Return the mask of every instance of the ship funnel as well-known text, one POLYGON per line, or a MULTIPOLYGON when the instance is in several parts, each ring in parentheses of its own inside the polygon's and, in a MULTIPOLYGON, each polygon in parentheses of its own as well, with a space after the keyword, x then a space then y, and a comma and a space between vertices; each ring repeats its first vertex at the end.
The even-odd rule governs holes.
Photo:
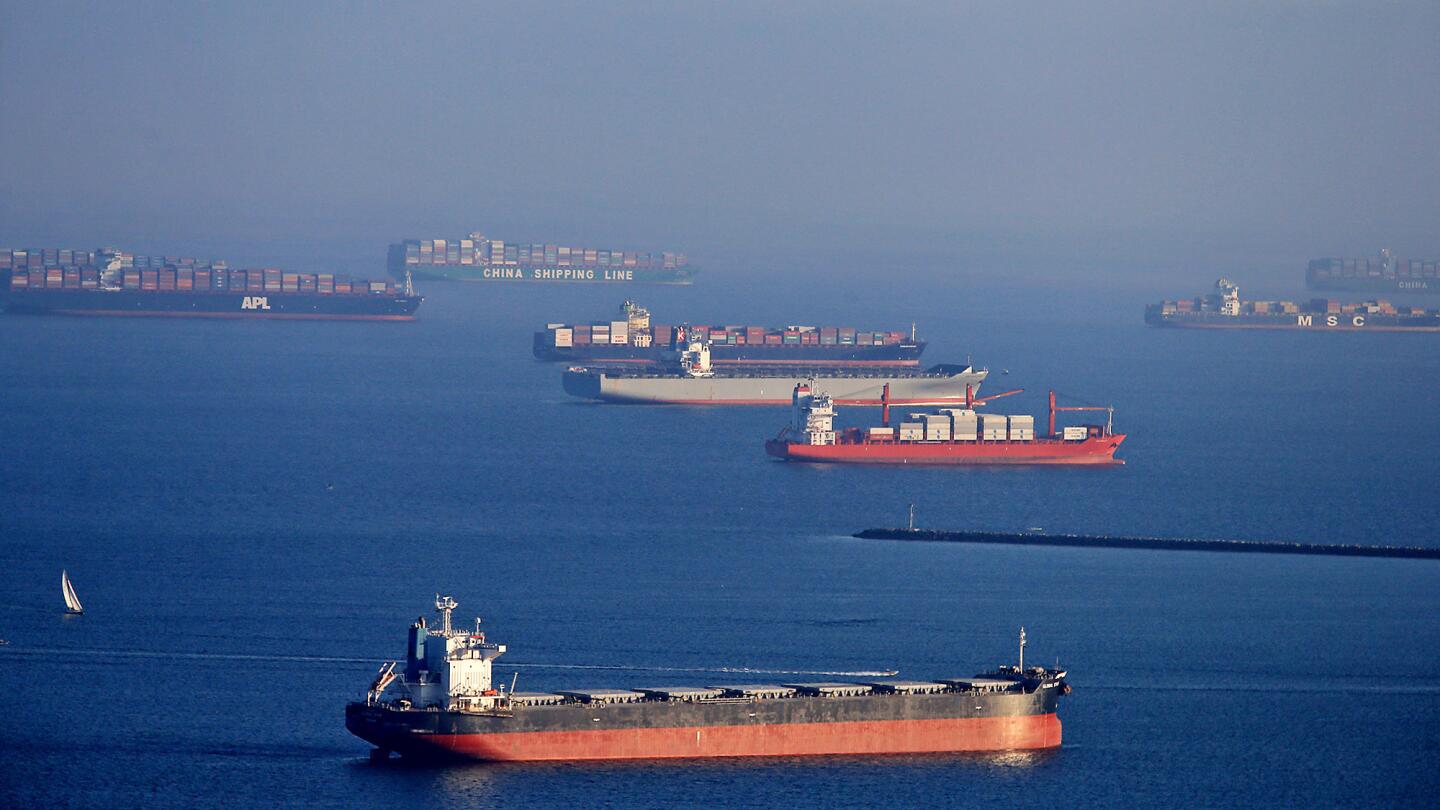
POLYGON ((413 682, 418 680, 419 672, 424 669, 425 655, 425 643, 427 628, 424 616, 418 618, 409 628, 404 675, 407 681, 413 682))

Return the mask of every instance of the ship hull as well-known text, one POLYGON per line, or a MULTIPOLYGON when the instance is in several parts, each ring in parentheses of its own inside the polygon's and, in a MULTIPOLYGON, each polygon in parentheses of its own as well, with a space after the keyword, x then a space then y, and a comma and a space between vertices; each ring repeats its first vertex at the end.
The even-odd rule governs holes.
POLYGON ((676 269, 522 267, 508 268, 467 265, 416 265, 392 266, 391 274, 402 279, 408 270, 416 280, 456 281, 488 283, 528 283, 543 284, 556 283, 692 285, 696 271, 690 268, 676 269))
POLYGON ((789 461, 825 463, 943 465, 1119 465, 1125 462, 1113 456, 1125 437, 1122 433, 1076 441, 1039 440, 1031 441, 919 442, 812 445, 773 440, 766 442, 766 450, 769 455, 789 461))
MULTIPOLYGON (((716 365, 783 365, 837 367, 916 367, 925 347, 924 342, 883 346, 831 345, 738 345, 710 344, 711 362, 716 365)), ((655 365, 673 361, 676 351, 668 347, 646 347, 596 344, 567 347, 555 347, 548 332, 536 332, 532 351, 538 360, 584 363, 655 365)))
POLYGON ((1160 314, 1155 307, 1147 308, 1146 321, 1151 326, 1171 328, 1210 329, 1251 329, 1294 330, 1320 332, 1440 332, 1440 315, 1395 315, 1375 313, 1288 313, 1227 315, 1211 312, 1160 314))
POLYGON ((1312 276, 1306 280, 1310 289, 1321 291, 1391 293, 1440 293, 1440 278, 1373 278, 1367 277, 1345 278, 1319 278, 1312 276))
POLYGON ((320 320, 414 320, 422 297, 385 294, 253 293, 62 289, 25 289, 11 292, 3 301, 6 311, 17 314, 47 314, 52 315, 320 320))
POLYGON ((768 375, 718 374, 714 377, 698 378, 675 375, 635 375, 590 369, 569 369, 563 375, 564 390, 573 396, 614 403, 638 404, 723 405, 790 405, 795 386, 805 383, 829 393, 838 405, 880 405, 885 385, 890 385, 890 404, 898 406, 944 406, 965 404, 968 386, 972 395, 977 394, 988 372, 972 371, 941 375, 902 375, 868 374, 851 376, 819 369, 808 372, 796 370, 768 375))
POLYGON ((686 703, 633 703, 519 707, 509 716, 394 709, 355 703, 347 707, 347 729, 381 749, 420 759, 459 758, 493 761, 597 760, 1015 751, 1055 748, 1061 745, 1061 724, 1055 712, 1060 690, 1053 688, 1020 694, 903 695, 686 703))

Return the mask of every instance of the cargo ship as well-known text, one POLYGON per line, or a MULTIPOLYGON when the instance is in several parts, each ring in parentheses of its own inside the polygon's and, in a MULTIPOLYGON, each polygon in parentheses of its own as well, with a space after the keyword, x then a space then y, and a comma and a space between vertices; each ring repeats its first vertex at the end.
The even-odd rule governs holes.
POLYGON ((865 367, 917 366, 926 344, 914 338, 913 325, 910 334, 898 331, 862 331, 852 327, 787 326, 782 328, 749 326, 673 325, 653 323, 648 310, 628 300, 621 306, 617 320, 577 324, 552 323, 534 335, 533 354, 539 360, 613 364, 658 365, 673 362, 676 352, 684 350, 693 339, 710 344, 711 362, 717 366, 734 365, 865 367))
POLYGON ((1387 249, 1382 249, 1377 258, 1323 258, 1310 261, 1306 273, 1307 284, 1311 289, 1325 290, 1408 293, 1440 293, 1440 280, 1437 276, 1437 262, 1433 260, 1399 259, 1387 249))
POLYGON ((1113 456, 1126 437, 1113 431, 1113 409, 1101 406, 1057 406, 1055 392, 1049 394, 1049 433, 1036 437, 1033 416, 977 413, 972 402, 964 408, 941 409, 938 413, 912 413, 896 427, 890 425, 889 398, 885 391, 881 427, 834 429, 835 403, 830 396, 802 383, 793 390, 793 422, 765 444, 767 454, 790 462, 949 465, 1103 465, 1124 464, 1113 456), (1074 411, 1106 411, 1107 419, 1104 425, 1069 426, 1056 433, 1056 413, 1074 411))
POLYGON ((1332 299, 1315 299, 1305 304, 1286 301, 1241 301, 1238 286, 1222 277, 1216 284, 1216 292, 1206 296, 1176 301, 1165 301, 1147 306, 1144 319, 1149 325, 1161 327, 1208 328, 1293 329, 1313 331, 1440 332, 1440 310, 1415 307, 1398 307, 1386 301, 1345 303, 1332 299))
POLYGON ((881 405, 882 392, 888 384, 897 405, 935 406, 959 403, 977 391, 989 372, 966 365, 942 364, 925 369, 901 368, 758 366, 734 366, 716 369, 711 363, 709 344, 693 342, 679 356, 678 365, 651 369, 630 367, 572 367, 563 372, 563 389, 573 396, 613 403, 707 405, 785 405, 791 403, 791 393, 797 384, 810 381, 833 392, 836 402, 851 405, 881 405))
POLYGON ((879 679, 861 682, 841 682, 676 686, 523 692, 493 679, 493 663, 508 647, 487 640, 477 619, 473 630, 452 627, 453 598, 436 596, 440 627, 430 630, 422 616, 409 627, 403 669, 398 660, 385 663, 363 698, 346 705, 346 729, 375 747, 371 758, 382 759, 393 753, 413 760, 554 761, 1018 751, 1060 747, 1059 699, 1070 691, 1064 670, 1025 666, 1025 633, 1020 631, 1019 661, 973 677, 943 677, 930 680, 879 679))
POLYGON ((421 279, 497 282, 618 283, 691 284, 697 271, 684 254, 665 252, 657 253, 530 243, 517 243, 489 238, 476 231, 461 239, 409 239, 389 246, 387 263, 390 272, 398 278, 408 272, 421 279))
POLYGON ((10 314, 343 320, 413 320, 422 299, 407 280, 400 285, 387 281, 354 280, 331 274, 292 273, 276 269, 229 269, 225 262, 128 254, 109 247, 93 251, 52 249, 0 250, 0 305, 10 314))

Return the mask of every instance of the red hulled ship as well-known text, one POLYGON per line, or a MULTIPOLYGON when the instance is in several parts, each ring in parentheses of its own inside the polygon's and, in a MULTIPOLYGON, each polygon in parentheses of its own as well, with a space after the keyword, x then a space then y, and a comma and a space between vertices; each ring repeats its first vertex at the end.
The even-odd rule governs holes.
MULTIPOLYGON (((933 413, 912 413, 895 428, 890 425, 888 389, 883 393, 882 427, 852 428, 836 431, 834 427, 835 408, 832 398, 802 383, 796 386, 792 396, 793 422, 765 444, 767 454, 786 460, 831 463, 912 464, 1032 464, 1105 465, 1125 463, 1113 456, 1126 435, 1113 433, 1113 409, 1097 406, 1057 406, 1053 390, 1049 397, 1049 433, 1036 438, 1033 415, 978 414, 973 408, 986 400, 967 398, 966 408, 945 408, 933 413), (1070 426, 1056 433, 1056 413, 1072 411, 1106 411, 1108 421, 1103 425, 1070 426)), ((987 397, 995 399, 1018 391, 987 397)))
POLYGON ((507 647, 489 642, 480 631, 451 628, 452 598, 436 596, 442 627, 430 630, 422 617, 411 626, 404 669, 397 672, 398 661, 385 664, 364 699, 346 706, 346 728, 375 746, 379 758, 394 752, 408 758, 462 758, 495 761, 544 760, 590 760, 998 751, 1053 748, 1061 745, 1061 724, 1056 714, 1059 698, 1070 691, 1063 670, 1024 666, 1025 631, 1020 634, 1020 662, 975 677, 926 680, 880 679, 857 683, 844 682, 685 686, 521 692, 492 685, 492 663, 507 647))

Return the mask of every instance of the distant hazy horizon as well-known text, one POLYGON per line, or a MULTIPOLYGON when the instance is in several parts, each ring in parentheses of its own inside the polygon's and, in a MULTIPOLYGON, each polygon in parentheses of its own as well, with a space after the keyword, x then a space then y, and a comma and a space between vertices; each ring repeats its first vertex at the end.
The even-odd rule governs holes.
POLYGON ((756 251, 891 262, 947 259, 1126 271, 1157 266, 1297 266, 1312 255, 1368 255, 1385 245, 1406 256, 1440 257, 1440 103, 1440 5, 1432 3, 1054 4, 1022 8, 966 4, 544 4, 0 3, 0 245, 122 246, 268 262, 382 263, 385 243, 406 237, 457 236, 478 228, 507 239, 685 251, 709 266, 753 266, 756 251))

